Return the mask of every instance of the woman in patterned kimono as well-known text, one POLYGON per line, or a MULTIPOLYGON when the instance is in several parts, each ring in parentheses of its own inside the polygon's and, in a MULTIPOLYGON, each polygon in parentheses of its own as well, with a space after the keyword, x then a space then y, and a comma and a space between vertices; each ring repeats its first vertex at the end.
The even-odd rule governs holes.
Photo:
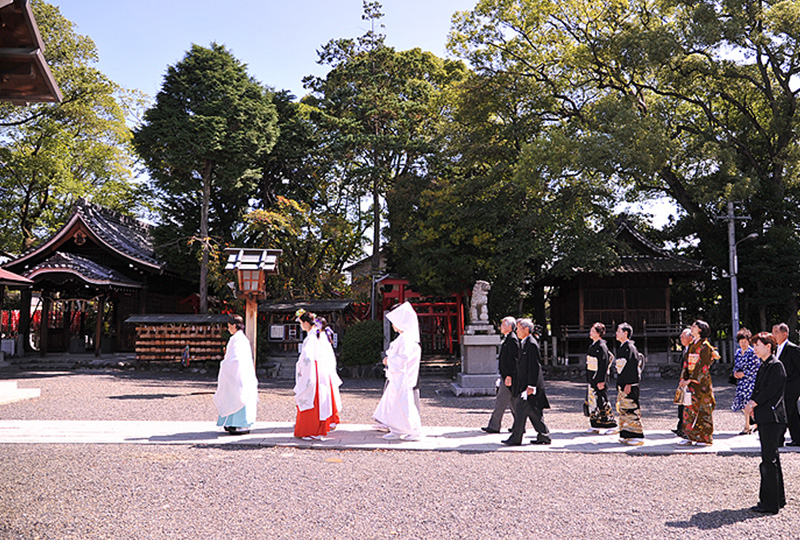
POLYGON ((735 350, 734 361, 733 375, 737 380, 736 391, 732 405, 730 410, 737 411, 742 411, 744 414, 745 426, 740 435, 750 434, 752 431, 752 427, 750 423, 750 415, 743 411, 750 398, 754 389, 756 375, 760 366, 760 361, 750 343, 751 333, 747 328, 741 328, 736 337, 741 349, 735 350))
POLYGON ((704 321, 696 320, 691 329, 694 340, 689 346, 686 362, 686 366, 683 370, 679 386, 690 395, 691 405, 687 397, 684 408, 683 427, 686 438, 678 442, 679 445, 691 445, 706 446, 713 443, 713 412, 715 404, 710 367, 719 356, 707 340, 710 333, 710 326, 704 321))
POLYGON ((644 445, 644 436, 641 413, 640 400, 640 372, 639 353, 634 343, 631 339, 634 331, 629 323, 622 323, 617 327, 616 338, 620 345, 617 350, 617 357, 615 361, 617 374, 617 409, 619 421, 619 431, 620 443, 635 446, 644 445))
POLYGON ((609 352, 606 342, 602 338, 605 333, 605 325, 597 321, 591 328, 589 333, 592 343, 587 352, 587 380, 588 384, 587 395, 587 403, 591 426, 587 432, 596 433, 612 429, 617 426, 608 397, 607 375, 609 363, 609 352))

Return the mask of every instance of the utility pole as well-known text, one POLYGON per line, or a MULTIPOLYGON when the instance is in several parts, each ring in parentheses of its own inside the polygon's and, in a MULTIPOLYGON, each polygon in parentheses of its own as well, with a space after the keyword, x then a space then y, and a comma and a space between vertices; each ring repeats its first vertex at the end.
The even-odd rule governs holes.
POLYGON ((723 216, 716 216, 716 219, 723 219, 727 221, 729 252, 729 272, 731 292, 732 337, 734 340, 740 329, 739 324, 740 317, 739 312, 738 285, 738 265, 737 246, 739 242, 758 237, 758 233, 753 233, 737 242, 735 236, 735 224, 736 220, 743 221, 751 220, 750 216, 735 216, 735 210, 734 201, 727 201, 727 213, 723 216))

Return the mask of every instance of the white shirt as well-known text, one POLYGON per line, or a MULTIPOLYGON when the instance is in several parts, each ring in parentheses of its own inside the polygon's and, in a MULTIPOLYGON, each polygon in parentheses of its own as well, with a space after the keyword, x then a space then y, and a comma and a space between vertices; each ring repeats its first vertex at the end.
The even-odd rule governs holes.
POLYGON ((775 355, 776 358, 780 358, 782 351, 788 341, 788 339, 783 342, 784 343, 779 344, 776 352, 775 355))

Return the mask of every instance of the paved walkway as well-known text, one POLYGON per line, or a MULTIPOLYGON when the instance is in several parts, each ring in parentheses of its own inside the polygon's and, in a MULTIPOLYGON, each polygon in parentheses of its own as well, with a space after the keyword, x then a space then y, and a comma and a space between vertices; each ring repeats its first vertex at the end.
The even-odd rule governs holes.
MULTIPOLYGON (((285 447, 369 450, 383 449, 425 451, 487 452, 557 452, 663 454, 686 453, 745 454, 760 453, 757 434, 741 436, 735 433, 716 432, 714 445, 707 447, 685 447, 675 444, 680 440, 668 431, 647 431, 643 446, 633 447, 620 444, 616 435, 599 435, 576 431, 553 432, 551 446, 526 444, 518 447, 507 447, 499 442, 509 434, 487 434, 475 429, 456 427, 424 427, 424 437, 419 441, 388 441, 368 425, 342 424, 321 441, 304 441, 293 436, 293 424, 285 422, 257 422, 249 435, 231 436, 210 422, 67 421, 42 421, 0 420, 0 444, 117 444, 248 445, 270 447, 285 447)), ((791 452, 800 450, 787 447, 782 451, 791 452)))

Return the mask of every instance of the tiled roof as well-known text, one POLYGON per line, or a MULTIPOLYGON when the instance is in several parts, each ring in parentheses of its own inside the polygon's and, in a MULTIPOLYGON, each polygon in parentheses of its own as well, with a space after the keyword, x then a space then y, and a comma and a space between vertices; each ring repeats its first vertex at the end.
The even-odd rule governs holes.
POLYGON ((27 278, 0 268, 0 285, 16 287, 26 287, 30 286, 33 282, 27 278))
POLYGON ((703 269, 700 265, 691 261, 685 260, 675 257, 661 257, 642 255, 644 256, 621 256, 619 265, 612 270, 616 273, 666 273, 670 274, 689 273, 696 272, 703 269))
POLYGON ((258 312, 294 312, 300 308, 315 312, 326 312, 343 311, 353 303, 353 300, 300 300, 296 301, 278 301, 266 303, 259 303, 258 312))
POLYGON ((151 227, 145 223, 112 210, 90 203, 83 199, 79 199, 75 206, 75 212, 81 216, 88 227, 106 243, 122 253, 155 266, 163 266, 156 258, 152 241, 151 227))
POLYGON ((702 271, 703 267, 699 262, 673 254, 652 242, 638 231, 624 215, 617 219, 617 227, 614 238, 628 244, 637 254, 620 254, 620 264, 613 271, 617 273, 690 273, 702 271))
POLYGON ((200 325, 209 324, 222 324, 226 323, 230 320, 230 316, 225 314, 144 314, 142 315, 133 315, 127 318, 124 322, 134 324, 196 324, 200 325))
POLYGON ((49 258, 24 272, 24 276, 35 281, 39 275, 54 273, 70 273, 79 276, 82 280, 95 285, 102 285, 120 288, 140 288, 142 284, 127 277, 115 270, 103 266, 95 262, 74 254, 57 252, 49 258))
POLYGON ((80 198, 73 207, 73 214, 64 226, 48 239, 24 253, 15 259, 7 262, 2 266, 21 273, 25 267, 44 257, 61 242, 77 222, 82 222, 92 235, 97 237, 99 244, 138 264, 160 272, 166 269, 166 265, 156 258, 152 240, 152 227, 145 223, 117 212, 89 202, 80 198))

